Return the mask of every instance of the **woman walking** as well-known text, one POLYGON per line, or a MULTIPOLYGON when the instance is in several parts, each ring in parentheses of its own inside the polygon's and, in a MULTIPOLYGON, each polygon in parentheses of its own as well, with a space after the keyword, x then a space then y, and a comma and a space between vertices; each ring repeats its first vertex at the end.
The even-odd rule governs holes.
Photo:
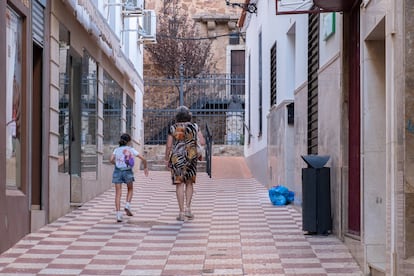
POLYGON ((205 144, 205 140, 197 124, 191 122, 192 116, 188 108, 184 106, 177 107, 177 112, 175 118, 175 123, 170 127, 166 145, 165 158, 167 165, 171 169, 172 184, 176 186, 176 194, 179 210, 179 214, 176 219, 183 222, 185 218, 192 219, 195 218, 191 211, 191 202, 193 194, 193 186, 196 180, 197 168, 197 162, 199 157, 199 153, 197 149, 197 145, 204 146, 205 144))

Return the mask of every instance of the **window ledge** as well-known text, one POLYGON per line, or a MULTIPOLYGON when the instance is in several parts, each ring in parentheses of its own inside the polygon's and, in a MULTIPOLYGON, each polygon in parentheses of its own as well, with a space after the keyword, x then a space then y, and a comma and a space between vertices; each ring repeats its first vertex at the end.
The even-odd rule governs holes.
POLYGON ((25 195, 21 190, 10 188, 6 188, 6 196, 25 196, 25 195))

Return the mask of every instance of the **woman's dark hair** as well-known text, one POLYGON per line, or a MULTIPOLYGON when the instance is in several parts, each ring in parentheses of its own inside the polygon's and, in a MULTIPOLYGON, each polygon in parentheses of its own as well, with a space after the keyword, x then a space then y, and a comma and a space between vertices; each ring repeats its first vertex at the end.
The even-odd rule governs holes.
POLYGON ((128 144, 131 140, 131 136, 127 133, 125 133, 121 135, 119 142, 119 146, 124 146, 128 144))
POLYGON ((190 122, 192 118, 192 115, 188 108, 185 106, 180 106, 177 108, 177 112, 175 118, 176 122, 190 122))

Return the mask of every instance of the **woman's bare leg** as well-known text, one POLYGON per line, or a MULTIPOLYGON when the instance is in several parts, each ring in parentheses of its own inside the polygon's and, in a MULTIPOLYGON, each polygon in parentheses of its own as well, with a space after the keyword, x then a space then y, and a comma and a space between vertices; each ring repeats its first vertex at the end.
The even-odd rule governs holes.
POLYGON ((194 188, 193 187, 193 183, 191 182, 187 182, 186 185, 185 193, 186 195, 186 209, 185 216, 190 219, 193 219, 194 217, 194 216, 191 211, 191 205, 193 193, 194 188))
POLYGON ((183 220, 184 212, 184 185, 186 184, 182 183, 178 183, 180 184, 176 184, 176 195, 178 203, 179 209, 179 213, 180 211, 179 217, 176 218, 179 220, 183 220))
POLYGON ((191 207, 191 203, 193 194, 193 184, 192 182, 188 182, 187 181, 185 190, 186 198, 186 206, 189 211, 191 207))

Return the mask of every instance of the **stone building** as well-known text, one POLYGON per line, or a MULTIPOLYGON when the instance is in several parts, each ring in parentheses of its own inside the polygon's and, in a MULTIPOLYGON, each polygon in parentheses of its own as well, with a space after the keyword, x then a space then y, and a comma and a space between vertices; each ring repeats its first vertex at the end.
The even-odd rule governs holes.
MULTIPOLYGON (((205 109, 210 109, 213 101, 218 102, 222 110, 221 114, 216 113, 219 118, 215 122, 209 121, 209 126, 219 125, 214 132, 218 141, 232 140, 234 130, 240 131, 243 127, 242 121, 238 120, 238 125, 233 127, 236 117, 228 120, 226 111, 232 101, 231 74, 244 76, 244 36, 239 31, 237 24, 239 9, 226 5, 226 1, 193 1, 179 0, 178 4, 196 26, 198 30, 198 38, 211 40, 211 51, 212 59, 209 65, 210 69, 204 76, 200 76, 198 84, 194 84, 192 90, 187 88, 186 92, 191 90, 192 98, 185 97, 183 103, 192 109, 203 110, 206 115, 209 111, 205 109), (199 98, 210 97, 209 103, 195 105, 200 102, 199 98), (230 126, 229 134, 224 130, 230 126), (226 120, 231 123, 226 125, 226 120)), ((167 119, 160 122, 160 118, 173 118, 173 109, 179 105, 179 79, 176 85, 172 84, 171 80, 167 80, 160 84, 156 84, 153 78, 167 78, 155 69, 146 52, 145 54, 144 74, 145 78, 146 92, 144 99, 144 109, 159 113, 162 109, 166 115, 162 115, 153 120, 147 118, 145 129, 149 140, 153 135, 157 136, 168 123, 167 119)), ((158 14, 162 13, 162 8, 173 1, 167 0, 160 1, 154 0, 146 0, 146 8, 156 10, 158 14)), ((205 122, 198 121, 204 128, 205 122)), ((161 137, 160 143, 164 142, 161 137)), ((241 137, 240 133, 237 137, 241 137)))
MULTIPOLYGON (((178 3, 189 17, 196 22, 200 37, 211 37, 212 45, 211 51, 213 56, 212 61, 214 65, 210 73, 231 73, 231 51, 240 50, 244 50, 244 41, 242 36, 238 38, 236 43, 230 44, 230 33, 238 34, 237 22, 239 11, 238 9, 227 6, 225 1, 207 1, 199 0, 193 1, 183 0, 179 0, 178 3)), ((165 0, 160 1, 152 0, 147 0, 145 3, 147 9, 155 10, 159 15, 165 5, 173 1, 165 0)), ((151 63, 148 59, 146 54, 144 53, 145 58, 144 75, 150 77, 159 75, 151 69, 151 63)))

